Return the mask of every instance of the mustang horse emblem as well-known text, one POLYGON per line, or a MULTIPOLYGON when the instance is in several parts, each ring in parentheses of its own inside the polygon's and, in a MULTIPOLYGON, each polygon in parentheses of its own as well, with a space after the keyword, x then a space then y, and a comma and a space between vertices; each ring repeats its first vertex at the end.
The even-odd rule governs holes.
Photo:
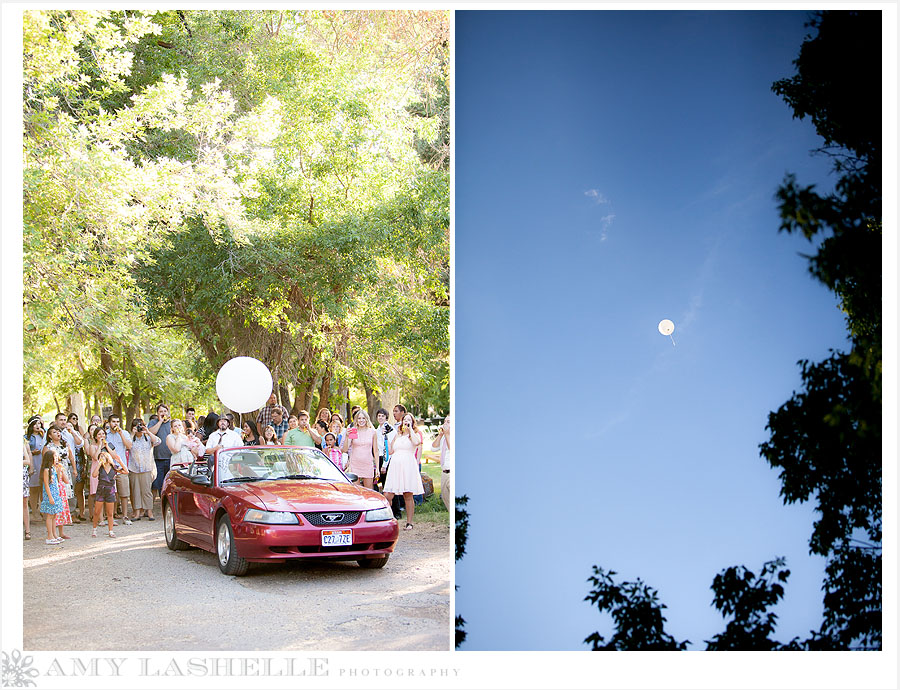
POLYGON ((329 514, 322 514, 322 519, 327 522, 331 523, 340 522, 343 518, 343 513, 331 513, 329 514))

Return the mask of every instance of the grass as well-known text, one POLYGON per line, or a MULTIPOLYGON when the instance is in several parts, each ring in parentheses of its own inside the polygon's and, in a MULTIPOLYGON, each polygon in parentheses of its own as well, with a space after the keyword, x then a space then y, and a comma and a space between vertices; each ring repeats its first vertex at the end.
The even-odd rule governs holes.
POLYGON ((414 517, 415 522, 426 522, 447 525, 449 525, 449 513, 445 507, 440 497, 440 486, 441 468, 439 463, 429 462, 422 464, 422 471, 426 473, 433 481, 434 487, 434 493, 426 499, 422 505, 415 506, 414 517))

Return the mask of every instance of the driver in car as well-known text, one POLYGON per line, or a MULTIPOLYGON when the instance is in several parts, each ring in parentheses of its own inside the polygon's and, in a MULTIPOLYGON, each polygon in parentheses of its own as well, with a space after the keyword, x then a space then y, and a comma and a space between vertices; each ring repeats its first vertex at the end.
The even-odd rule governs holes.
POLYGON ((205 448, 205 454, 211 454, 216 450, 226 449, 243 446, 244 442, 239 434, 230 428, 227 418, 224 415, 217 420, 217 428, 209 434, 205 448))

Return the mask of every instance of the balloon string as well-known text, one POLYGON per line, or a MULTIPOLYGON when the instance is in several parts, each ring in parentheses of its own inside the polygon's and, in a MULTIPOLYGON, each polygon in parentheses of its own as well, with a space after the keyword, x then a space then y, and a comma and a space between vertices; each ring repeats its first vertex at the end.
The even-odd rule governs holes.
POLYGON ((670 333, 670 339, 671 339, 673 343, 673 347, 675 347, 675 343, 674 338, 670 333))

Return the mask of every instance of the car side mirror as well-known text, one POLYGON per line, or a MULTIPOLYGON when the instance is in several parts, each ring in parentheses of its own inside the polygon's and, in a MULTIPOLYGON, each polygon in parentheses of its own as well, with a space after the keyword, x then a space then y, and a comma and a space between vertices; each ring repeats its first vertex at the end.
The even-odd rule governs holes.
POLYGON ((211 486, 211 482, 208 476, 202 475, 195 475, 191 477, 191 482, 198 485, 205 486, 211 486))
POLYGON ((345 472, 345 476, 352 482, 356 482, 359 478, 356 474, 349 472, 345 472))

